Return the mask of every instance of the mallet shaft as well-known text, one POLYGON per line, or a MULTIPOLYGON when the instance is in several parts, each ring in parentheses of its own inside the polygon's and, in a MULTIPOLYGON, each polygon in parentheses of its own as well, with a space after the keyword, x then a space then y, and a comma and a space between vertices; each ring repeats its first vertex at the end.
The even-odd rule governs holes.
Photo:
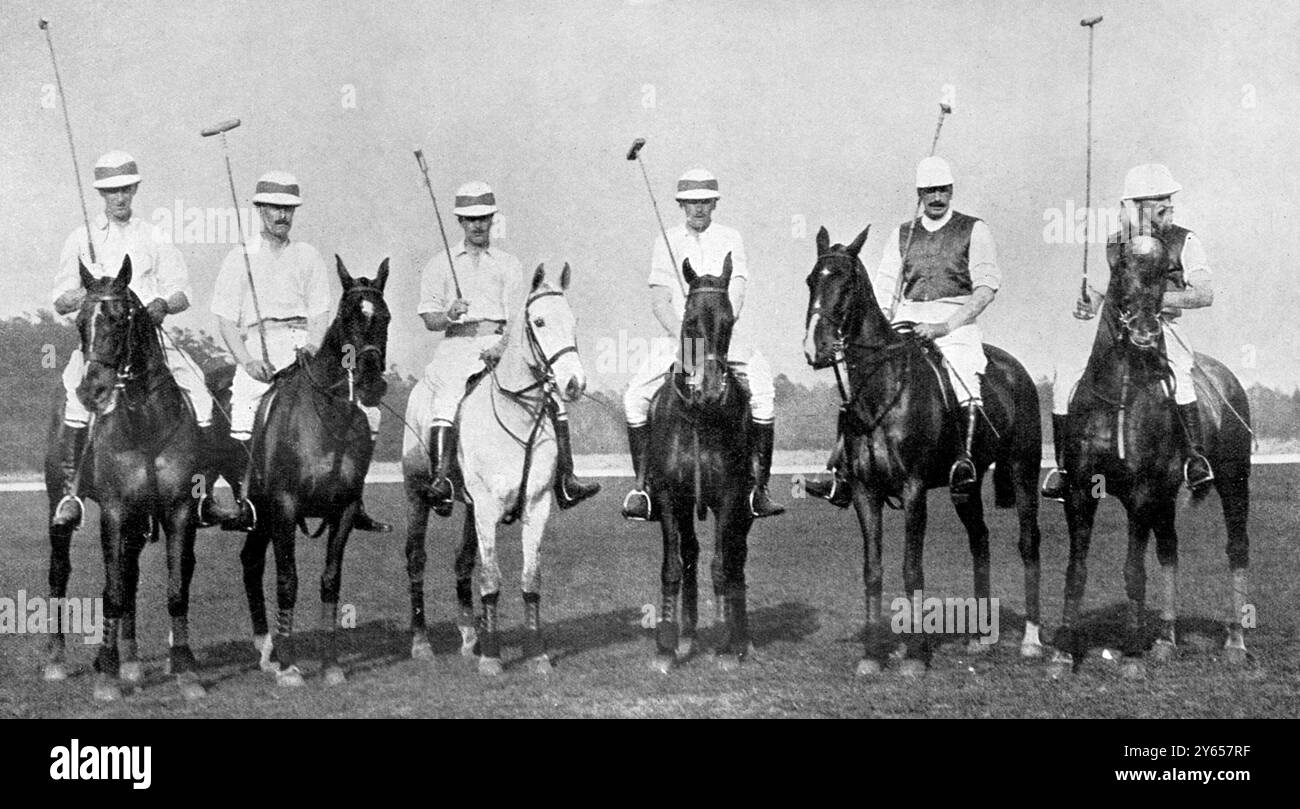
POLYGON ((78 192, 78 198, 86 231, 88 254, 92 263, 98 263, 93 243, 78 161, 76 153, 65 95, 58 67, 48 21, 42 18, 38 22, 39 28, 44 31, 50 53, 53 68, 56 80, 56 86, 62 110, 66 133, 74 167, 74 175, 78 192))
POLYGON ((439 230, 443 243, 457 297, 459 299, 463 298, 454 266, 454 262, 450 252, 449 242, 447 237, 434 192, 432 188, 427 166, 421 149, 415 149, 414 153, 433 205, 439 230))

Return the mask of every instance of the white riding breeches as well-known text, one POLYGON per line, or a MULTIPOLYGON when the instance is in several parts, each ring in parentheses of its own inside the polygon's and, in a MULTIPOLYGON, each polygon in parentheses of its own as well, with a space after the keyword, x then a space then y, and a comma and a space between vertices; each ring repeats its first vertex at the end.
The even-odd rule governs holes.
POLYGON ((431 426, 452 426, 461 400, 464 396, 468 378, 483 368, 485 363, 479 358, 482 351, 498 344, 503 337, 498 334, 482 334, 484 335, 445 337, 439 342, 425 371, 425 380, 431 389, 431 426))
MULTIPOLYGON (((163 335, 162 342, 168 367, 178 385, 187 396, 195 412, 197 424, 201 427, 207 427, 211 422, 213 400, 206 386, 199 366, 167 337, 163 335)), ((70 427, 80 428, 88 426, 90 414, 77 398, 76 391, 85 375, 86 365, 81 349, 73 350, 62 376, 65 392, 65 424, 70 427)))
MULTIPOLYGON (((775 392, 770 368, 766 360, 758 350, 737 350, 733 347, 728 359, 729 366, 736 375, 749 388, 751 416, 754 423, 771 424, 774 420, 775 392)), ((650 352, 630 382, 624 396, 625 415, 629 426, 637 427, 646 424, 652 399, 676 363, 676 355, 662 352, 650 352)))
MULTIPOLYGON (((1070 400, 1085 371, 1095 340, 1097 324, 1089 320, 1083 322, 1087 325, 1071 336, 1068 350, 1062 353, 1056 363, 1053 381, 1053 414, 1066 416, 1070 400)), ((1192 372, 1194 361, 1194 352, 1178 324, 1161 319, 1167 360, 1173 373, 1174 397, 1176 404, 1183 405, 1197 401, 1192 372)))
MULTIPOLYGON (((239 440, 248 440, 251 436, 260 402, 272 385, 255 379, 240 365, 235 371, 231 391, 231 436, 239 440)), ((305 328, 294 326, 276 326, 266 330, 267 357, 277 372, 287 367, 295 361, 297 349, 306 344, 307 332, 305 328)), ((365 407, 357 404, 367 417, 372 439, 378 435, 381 418, 379 407, 365 407)), ((254 359, 261 359, 262 354, 260 333, 255 328, 245 336, 245 345, 254 359)))
MULTIPOLYGON (((960 327, 934 341, 945 359, 950 380, 959 403, 982 403, 980 381, 987 367, 987 360, 983 349, 982 332, 976 323, 971 323, 960 327)), ((904 300, 898 308, 893 321, 909 321, 917 323, 932 323, 946 321, 961 305, 948 301, 912 301, 904 300)))

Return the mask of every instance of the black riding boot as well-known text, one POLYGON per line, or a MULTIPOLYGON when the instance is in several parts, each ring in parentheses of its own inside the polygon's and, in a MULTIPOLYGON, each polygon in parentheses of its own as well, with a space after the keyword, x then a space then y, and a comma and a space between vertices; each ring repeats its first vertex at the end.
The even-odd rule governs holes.
POLYGON ((653 511, 652 502, 646 488, 645 478, 648 460, 648 452, 650 441, 650 426, 648 424, 635 427, 628 425, 628 439, 635 476, 634 489, 626 495, 623 503, 622 514, 625 519, 640 521, 654 521, 659 518, 653 511))
POLYGON ((374 518, 366 512, 364 501, 358 503, 358 509, 354 517, 353 526, 356 530, 379 533, 390 533, 393 529, 392 525, 374 518))
POLYGON ((247 496, 250 478, 248 471, 251 461, 252 439, 238 440, 240 448, 236 456, 238 473, 235 480, 230 481, 233 487, 239 487, 235 491, 236 506, 238 510, 238 516, 222 520, 222 530, 248 532, 255 530, 257 523, 256 510, 247 496))
MULTIPOLYGON (((217 526, 237 518, 237 513, 223 510, 216 498, 213 485, 215 481, 215 475, 212 481, 204 483, 205 489, 199 500, 196 510, 196 520, 198 528, 217 526)), ((224 436, 217 433, 215 425, 199 426, 199 458, 209 458, 219 452, 219 446, 224 436)))
POLYGON ((77 474, 88 431, 88 427, 71 427, 65 424, 61 428, 59 436, 59 445, 60 457, 59 466, 63 481, 63 496, 57 505, 51 520, 51 528, 76 531, 81 525, 84 513, 83 504, 77 494, 77 474))
POLYGON ((845 455, 844 409, 841 408, 837 433, 836 444, 827 465, 832 472, 830 480, 806 482, 805 489, 806 494, 824 499, 841 508, 846 508, 853 503, 849 483, 844 472, 845 455))
POLYGON ((1043 498, 1063 502, 1067 491, 1066 474, 1064 467, 1064 449, 1068 441, 1068 417, 1052 413, 1053 440, 1056 468, 1048 473, 1040 491, 1043 498))
POLYGON ((575 475, 573 461, 568 418, 552 411, 552 422, 555 429, 557 448, 557 464, 554 481, 554 493, 560 509, 568 509, 593 496, 600 491, 600 484, 584 482, 575 475))
POLYGON ((973 492, 978 477, 972 458, 973 441, 977 425, 978 407, 974 402, 967 404, 962 425, 963 429, 959 430, 962 442, 958 450, 958 456, 950 470, 950 496, 955 499, 969 497, 973 492))
POLYGON ((1185 480, 1191 490, 1195 491, 1199 488, 1208 484, 1215 479, 1209 462, 1205 455, 1203 434, 1199 417, 1199 410, 1196 401, 1189 404, 1177 406, 1184 433, 1186 458, 1184 466, 1184 474, 1185 480))
POLYGON ((440 425, 434 428, 430 449, 430 457, 434 470, 434 479, 428 491, 435 514, 445 517, 452 513, 454 503, 455 489, 451 479, 451 472, 456 450, 454 427, 440 425))
POLYGON ((751 449, 751 470, 753 486, 749 501, 752 517, 761 518, 782 515, 786 509, 770 499, 767 489, 772 462, 774 439, 774 425, 770 423, 764 424, 752 423, 754 434, 751 449))

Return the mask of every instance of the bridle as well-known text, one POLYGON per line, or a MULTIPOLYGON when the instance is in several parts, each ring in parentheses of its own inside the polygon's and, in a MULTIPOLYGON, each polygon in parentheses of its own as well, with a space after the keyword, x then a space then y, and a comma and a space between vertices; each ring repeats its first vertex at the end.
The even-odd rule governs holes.
POLYGON ((91 332, 88 347, 83 352, 87 366, 93 363, 113 370, 116 378, 115 390, 124 391, 128 383, 134 381, 142 375, 134 369, 134 343, 133 336, 136 325, 136 318, 144 308, 132 294, 127 294, 102 294, 88 295, 83 304, 88 303, 98 304, 118 302, 125 303, 127 310, 124 341, 124 347, 120 342, 114 346, 114 352, 110 355, 99 353, 93 344, 94 333, 93 320, 97 313, 91 315, 91 332))
MULTIPOLYGON (((700 384, 694 373, 697 369, 702 374, 711 365, 717 368, 721 379, 721 396, 725 397, 729 391, 731 380, 726 353, 715 350, 705 352, 702 358, 696 357, 694 351, 690 351, 690 369, 686 367, 685 349, 681 349, 683 355, 679 376, 685 378, 685 385, 689 388, 695 388, 700 384)), ((698 287, 689 292, 687 298, 688 304, 690 298, 698 295, 721 294, 728 294, 728 289, 717 287, 698 287)), ((673 385, 673 390, 684 404, 689 404, 685 393, 679 385, 673 385)), ((692 337, 692 341, 704 339, 692 337)))
MULTIPOLYGON (((345 371, 344 377, 329 384, 320 383, 312 373, 309 362, 299 362, 312 387, 318 392, 332 398, 345 398, 334 394, 335 389, 346 384, 348 392, 346 398, 349 404, 357 405, 359 401, 356 392, 356 370, 360 359, 368 354, 374 354, 378 357, 381 379, 383 371, 385 354, 384 347, 370 341, 357 348, 353 343, 354 355, 349 362, 342 363, 345 371)), ((373 292, 382 299, 382 294, 377 289, 367 286, 353 286, 344 291, 342 300, 346 301, 350 296, 363 295, 367 292, 373 292)))

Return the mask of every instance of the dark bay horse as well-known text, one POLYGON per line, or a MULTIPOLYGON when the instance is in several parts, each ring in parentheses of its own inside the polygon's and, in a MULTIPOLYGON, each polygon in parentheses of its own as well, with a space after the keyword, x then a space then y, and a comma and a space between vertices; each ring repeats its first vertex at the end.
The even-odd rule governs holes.
MULTIPOLYGON (((1176 499, 1183 480, 1183 442, 1170 389, 1171 375, 1164 353, 1164 333, 1159 318, 1166 286, 1164 245, 1152 235, 1139 235, 1120 246, 1123 259, 1112 273, 1092 353, 1070 406, 1068 432, 1063 455, 1069 485, 1065 505, 1070 544, 1063 622, 1057 639, 1053 670, 1058 676, 1077 668, 1087 651, 1078 624, 1087 578, 1087 557, 1096 510, 1102 493, 1117 497, 1127 510, 1129 531, 1125 576, 1128 604, 1123 648, 1125 676, 1142 677, 1145 665, 1140 656, 1149 644, 1144 632, 1146 574, 1145 559, 1150 534, 1155 533, 1157 558, 1162 570, 1161 615, 1153 652, 1158 661, 1172 657, 1176 650, 1177 564, 1176 499)), ((1215 359, 1197 353, 1193 376, 1210 459, 1226 525, 1231 594, 1225 646, 1228 662, 1244 662, 1246 655, 1242 618, 1248 606, 1248 520, 1251 435, 1247 395, 1235 376, 1215 359)), ((1209 487, 1193 492, 1193 502, 1208 496, 1209 487)))
MULTIPOLYGON (((817 235, 818 258, 807 280, 810 294, 806 323, 805 352, 813 368, 825 368, 843 357, 852 398, 841 420, 852 495, 863 537, 867 621, 864 657, 857 668, 860 675, 878 674, 884 665, 881 619, 882 577, 882 505, 900 497, 905 515, 904 585, 909 601, 924 589, 922 558, 926 526, 928 489, 948 486, 948 472, 957 450, 957 429, 946 402, 943 381, 946 371, 928 360, 929 348, 907 330, 892 326, 878 305, 868 274, 858 256, 869 232, 865 230, 849 245, 831 245, 825 227, 817 235)), ((973 496, 955 507, 966 530, 974 562, 974 595, 986 604, 990 593, 990 550, 980 491, 984 474, 992 462, 996 504, 1001 507, 1015 506, 1019 523, 1019 549, 1025 572, 1026 625, 1020 653, 1027 658, 1041 656, 1039 585, 1040 576, 1037 483, 1042 452, 1037 390, 1022 365, 1004 350, 985 344, 988 366, 982 385, 985 414, 974 442, 973 458, 978 474, 973 496)), ((923 674, 931 652, 928 634, 909 634, 902 674, 923 674)))
POLYGON ((730 370, 727 358, 735 318, 728 294, 733 262, 727 254, 721 276, 695 274, 688 259, 683 261, 683 274, 689 286, 681 328, 679 361, 672 375, 653 397, 650 412, 651 440, 645 476, 660 520, 664 546, 661 577, 661 609, 656 628, 656 669, 664 673, 692 654, 698 623, 697 567, 699 548, 694 522, 712 511, 715 518, 715 546, 711 574, 723 636, 714 650, 720 668, 733 670, 752 650, 747 617, 745 570, 748 533, 754 519, 748 505, 751 428, 748 392, 730 370), (681 599, 679 627, 677 603, 681 599))
MULTIPOLYGON (((566 297, 572 271, 566 263, 557 281, 548 279, 543 265, 537 267, 521 311, 511 319, 504 352, 494 368, 467 392, 457 416, 458 460, 468 504, 465 525, 455 567, 462 655, 471 656, 478 647, 480 673, 493 676, 503 673, 498 615, 501 580, 497 549, 497 525, 521 519, 522 564, 521 583, 525 617, 524 661, 532 672, 545 675, 553 669, 545 645, 541 622, 541 546, 551 509, 558 448, 545 408, 554 395, 570 401, 585 391, 586 375, 576 346, 576 322, 566 297), (479 588, 482 612, 477 628, 473 619, 473 576, 476 558, 479 562, 479 588)), ((412 657, 432 659, 424 612, 425 539, 431 505, 423 496, 430 471, 427 448, 414 438, 429 435, 429 387, 421 383, 412 392, 405 415, 412 429, 406 436, 402 462, 409 506, 407 557, 411 597, 412 657)))
MULTIPOLYGON (((205 696, 188 638, 189 589, 195 562, 195 484, 200 436, 191 406, 169 371, 158 331, 140 300, 129 287, 133 269, 128 255, 115 278, 94 278, 83 265, 78 271, 86 294, 76 320, 86 369, 76 394, 94 418, 81 466, 80 492, 98 501, 101 513, 101 542, 105 567, 103 643, 95 659, 94 698, 110 702, 121 697, 118 677, 133 683, 143 676, 135 641, 135 608, 141 550, 160 527, 166 538, 168 612, 172 620, 168 667, 187 700, 205 696)), ((50 597, 64 599, 70 572, 69 547, 73 530, 50 528, 50 597)), ((51 516, 62 492, 59 465, 53 451, 63 417, 61 404, 55 417, 45 469, 51 516)), ((66 678, 64 626, 52 636, 44 678, 54 680, 66 678)))
POLYGON ((318 352, 280 372, 262 407, 260 432, 255 434, 248 492, 257 514, 257 527, 248 534, 240 557, 256 643, 263 655, 263 667, 275 671, 278 685, 301 686, 304 680, 295 662, 292 633, 298 581, 295 553, 296 530, 307 517, 319 517, 328 532, 325 568, 321 577, 321 628, 326 634, 322 658, 326 685, 346 681, 337 653, 338 605, 344 551, 360 501, 372 451, 367 418, 358 405, 377 406, 386 391, 386 344, 390 313, 382 295, 388 274, 388 259, 383 260, 375 279, 353 278, 336 255, 337 269, 343 291, 336 316, 318 352), (269 634, 263 585, 267 545, 273 546, 276 568, 277 622, 274 637, 269 634))

